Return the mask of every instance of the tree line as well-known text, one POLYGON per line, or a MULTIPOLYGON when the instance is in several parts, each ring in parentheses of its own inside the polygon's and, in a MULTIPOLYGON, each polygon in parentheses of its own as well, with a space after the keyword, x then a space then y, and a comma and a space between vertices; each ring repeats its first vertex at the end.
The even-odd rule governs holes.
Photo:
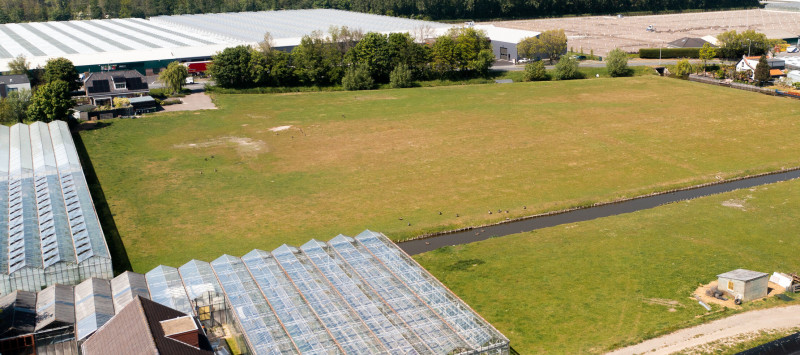
POLYGON ((7 97, 0 99, 0 123, 12 123, 32 121, 50 122, 54 120, 69 120, 71 110, 75 103, 72 99, 71 93, 79 89, 81 85, 77 71, 72 62, 64 58, 55 58, 48 61, 43 69, 30 70, 29 65, 25 58, 20 56, 14 59, 9 65, 11 69, 7 74, 23 74, 28 76, 32 84, 32 90, 19 90, 8 93, 7 97))
POLYGON ((60 20, 139 17, 144 18, 148 16, 292 9, 329 8, 395 16, 399 16, 433 20, 548 17, 585 14, 603 14, 623 12, 655 12, 700 9, 712 10, 739 7, 755 7, 759 5, 758 0, 0 0, 0 23, 60 20))
POLYGON ((213 57, 209 72, 218 86, 228 88, 305 86, 328 86, 342 84, 347 90, 372 88, 375 84, 388 83, 395 87, 407 87, 417 80, 475 77, 487 74, 494 60, 490 42, 485 33, 471 28, 453 28, 430 44, 418 43, 409 33, 395 33, 391 34, 369 33, 334 27, 326 37, 319 32, 303 37, 299 45, 289 52, 272 49, 270 35, 256 48, 242 46, 227 48, 213 57))

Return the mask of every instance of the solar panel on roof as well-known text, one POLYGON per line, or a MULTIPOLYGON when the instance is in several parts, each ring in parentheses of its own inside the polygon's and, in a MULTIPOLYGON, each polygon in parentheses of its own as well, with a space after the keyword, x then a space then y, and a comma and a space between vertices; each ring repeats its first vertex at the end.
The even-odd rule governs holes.
POLYGON ((110 85, 108 81, 106 80, 92 80, 92 85, 88 88, 88 92, 91 93, 105 93, 110 92, 110 85))
POLYGON ((143 78, 136 77, 134 78, 127 78, 126 81, 126 86, 128 90, 143 90, 148 89, 148 84, 141 79, 143 78))

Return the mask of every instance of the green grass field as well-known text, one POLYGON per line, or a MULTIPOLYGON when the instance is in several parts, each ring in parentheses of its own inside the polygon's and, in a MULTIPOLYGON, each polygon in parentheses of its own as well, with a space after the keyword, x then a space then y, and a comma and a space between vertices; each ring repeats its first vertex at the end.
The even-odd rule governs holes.
MULTIPOLYGON (((560 353, 572 354, 598 353, 708 320, 732 315, 733 310, 721 311, 711 316, 696 318, 706 311, 690 297, 697 286, 714 280, 717 274, 739 268, 744 268, 766 272, 800 272, 799 249, 800 180, 785 182, 672 204, 634 213, 544 229, 461 246, 444 248, 417 256, 418 261, 509 338, 513 347, 523 354, 560 353)), ((800 303, 800 297, 789 293, 785 301, 773 298, 744 305, 745 310, 757 308, 800 303)))
POLYGON ((176 267, 191 259, 212 260, 224 253, 242 255, 254 248, 270 250, 284 243, 299 245, 312 238, 329 239, 339 233, 354 234, 368 228, 401 239, 423 233, 492 222, 539 212, 605 201, 726 178, 800 165, 800 125, 796 124, 800 106, 791 100, 651 76, 629 78, 493 85, 478 85, 371 91, 268 95, 217 95, 219 110, 165 114, 134 120, 113 120, 104 128, 80 133, 135 272, 144 272, 161 263, 176 267), (269 130, 286 124, 293 127, 280 133, 269 130))

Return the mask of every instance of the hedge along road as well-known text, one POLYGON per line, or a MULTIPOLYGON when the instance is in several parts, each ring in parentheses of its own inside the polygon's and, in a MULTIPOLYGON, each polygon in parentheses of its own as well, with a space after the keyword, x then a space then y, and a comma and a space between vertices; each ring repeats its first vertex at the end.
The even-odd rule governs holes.
POLYGON ((479 227, 472 227, 455 231, 424 235, 414 239, 397 243, 401 248, 410 255, 414 255, 434 250, 443 247, 471 243, 488 239, 571 223, 580 222, 653 208, 661 205, 747 188, 800 178, 800 168, 793 169, 712 183, 619 201, 525 217, 492 225, 479 227))

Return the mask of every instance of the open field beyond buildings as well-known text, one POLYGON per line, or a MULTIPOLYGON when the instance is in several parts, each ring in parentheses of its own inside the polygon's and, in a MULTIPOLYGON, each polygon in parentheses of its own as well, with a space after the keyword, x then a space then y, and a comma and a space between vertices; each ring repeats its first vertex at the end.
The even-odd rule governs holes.
POLYGON ((660 15, 634 16, 619 18, 612 16, 598 16, 506 21, 493 22, 496 26, 538 31, 564 29, 568 39, 568 46, 578 51, 581 47, 587 53, 594 49, 595 54, 605 56, 611 49, 620 48, 629 52, 637 52, 639 48, 664 46, 669 42, 685 37, 701 37, 709 35, 715 36, 725 31, 734 30, 739 32, 750 29, 766 34, 770 38, 792 38, 800 35, 800 12, 780 11, 755 9, 747 10, 691 13, 660 15), (654 25, 655 32, 646 32, 647 25, 654 25))
MULTIPOLYGON (((590 221, 560 226, 459 246, 444 248, 417 256, 417 260, 510 339, 512 346, 522 354, 559 353, 598 353, 702 322, 731 315, 733 310, 721 311, 715 304, 711 316, 696 318, 706 311, 690 297, 698 285, 714 280, 717 274, 739 268, 744 268, 766 272, 800 272, 798 229, 800 225, 796 217, 800 212, 800 181, 792 180, 663 206, 648 210, 590 221)), ((785 293, 783 301, 776 298, 744 304, 744 310, 793 304, 800 302, 797 295, 785 293)))
POLYGON ((631 78, 326 93, 271 95, 217 95, 218 110, 170 113, 134 120, 111 120, 106 127, 80 133, 135 271, 144 272, 161 263, 176 267, 193 258, 210 261, 225 253, 241 256, 254 248, 270 250, 284 243, 299 245, 311 238, 327 240, 340 233, 353 235, 368 228, 398 240, 423 233, 486 223, 547 211, 800 165, 800 125, 797 120, 800 109, 795 101, 724 88, 653 76, 631 78))

